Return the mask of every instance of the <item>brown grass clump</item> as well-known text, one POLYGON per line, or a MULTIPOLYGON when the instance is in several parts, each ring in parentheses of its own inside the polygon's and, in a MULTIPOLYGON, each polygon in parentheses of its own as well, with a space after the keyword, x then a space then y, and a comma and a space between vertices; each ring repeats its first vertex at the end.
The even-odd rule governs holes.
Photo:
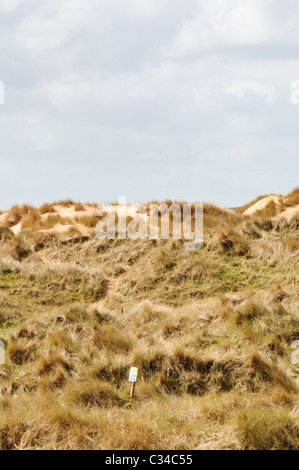
POLYGON ((76 203, 74 206, 74 208, 76 212, 85 211, 85 209, 84 205, 80 203, 76 203))
POLYGON ((274 217, 278 212, 278 207, 274 201, 270 201, 266 206, 265 208, 256 212, 256 216, 259 217, 274 217))
POLYGON ((250 450, 298 450, 299 429, 297 420, 283 410, 265 409, 261 416, 260 410, 253 407, 253 408, 245 412, 240 412, 237 419, 238 432, 244 444, 245 449, 250 450))
POLYGON ((33 247, 30 239, 25 235, 21 233, 21 234, 17 236, 10 240, 8 252, 9 252, 10 256, 17 260, 21 260, 27 257, 32 253, 33 247))
POLYGON ((14 206, 9 212, 7 220, 8 227, 14 226, 15 225, 20 222, 21 219, 23 214, 22 211, 22 209, 18 206, 14 206))
POLYGON ((249 300, 244 302, 234 310, 234 314, 233 315, 236 325, 240 325, 245 322, 247 323, 252 321, 264 315, 265 313, 265 307, 261 304, 258 303, 251 300, 249 300))
POLYGON ((39 209, 39 213, 42 215, 49 214, 47 213, 52 213, 56 212, 55 208, 55 204, 43 204, 39 209))
POLYGON ((291 193, 284 198, 284 207, 290 207, 294 206, 299 205, 299 188, 295 188, 291 193))
POLYGON ((119 351, 129 351, 132 347, 130 339, 122 335, 114 325, 103 325, 100 329, 96 328, 92 339, 95 346, 99 348, 106 348, 110 350, 119 351))
POLYGON ((119 406, 123 404, 124 400, 118 395, 114 389, 114 387, 106 382, 101 382, 94 380, 93 382, 85 383, 77 383, 75 387, 70 385, 69 390, 66 390, 66 394, 69 394, 71 400, 77 404, 86 407, 93 407, 110 408, 114 406, 119 406))
POLYGON ((23 217, 22 220, 22 224, 21 228, 22 230, 31 229, 35 226, 37 225, 37 224, 41 219, 40 215, 35 211, 31 212, 30 212, 23 217))
POLYGON ((19 223, 22 219, 22 217, 35 212, 35 208, 29 205, 24 205, 21 207, 17 205, 16 204, 9 212, 7 217, 7 221, 8 227, 11 227, 19 223))
POLYGON ((258 374, 260 379, 265 382, 272 382, 284 388, 288 391, 294 392, 293 391, 297 392, 298 390, 297 386, 294 383, 283 371, 276 366, 267 363, 253 347, 249 354, 249 362, 251 367, 253 367, 258 374))
POLYGON ((25 364, 25 363, 34 359, 35 348, 33 343, 28 342, 21 340, 12 340, 8 345, 6 351, 11 361, 15 364, 19 366, 25 364))
POLYGON ((66 220, 62 218, 59 214, 50 214, 45 218, 47 219, 43 219, 37 228, 39 230, 49 230, 55 227, 56 224, 63 224, 67 222, 66 220))
POLYGON ((75 205, 75 202, 70 199, 65 199, 67 200, 62 200, 54 203, 55 206, 58 206, 67 207, 67 208, 75 205))
POLYGON ((75 217, 74 222, 79 223, 89 228, 95 228, 97 224, 99 221, 99 217, 97 217, 94 215, 83 215, 85 216, 81 216, 75 217))
POLYGON ((79 229, 76 225, 71 225, 68 229, 67 233, 66 231, 66 236, 69 237, 81 237, 82 235, 79 229))
POLYGON ((229 254, 234 254, 240 256, 246 255, 248 253, 249 249, 248 243, 244 237, 232 229, 222 230, 216 233, 208 245, 208 249, 214 250, 218 248, 223 252, 229 254))
POLYGON ((0 227, 0 242, 6 242, 11 240, 14 236, 13 232, 9 229, 5 227, 1 226, 0 227))
POLYGON ((52 353, 46 357, 40 357, 36 363, 35 368, 36 366, 36 372, 38 376, 48 375, 50 373, 54 370, 58 370, 57 369, 61 370, 61 368, 66 371, 69 371, 71 368, 69 364, 63 356, 56 353, 52 353))

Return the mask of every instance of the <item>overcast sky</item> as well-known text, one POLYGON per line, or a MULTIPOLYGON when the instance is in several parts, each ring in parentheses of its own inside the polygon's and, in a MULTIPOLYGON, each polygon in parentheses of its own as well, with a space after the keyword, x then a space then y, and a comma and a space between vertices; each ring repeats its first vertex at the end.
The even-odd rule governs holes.
POLYGON ((38 204, 64 198, 93 202, 115 201, 119 195, 126 195, 129 202, 168 198, 192 201, 207 201, 230 207, 240 205, 261 194, 270 193, 287 193, 298 185, 299 163, 299 106, 291 103, 291 83, 299 78, 299 0, 0 0, 0 80, 5 83, 5 105, 0 105, 0 209, 7 209, 14 203, 28 202, 38 204))

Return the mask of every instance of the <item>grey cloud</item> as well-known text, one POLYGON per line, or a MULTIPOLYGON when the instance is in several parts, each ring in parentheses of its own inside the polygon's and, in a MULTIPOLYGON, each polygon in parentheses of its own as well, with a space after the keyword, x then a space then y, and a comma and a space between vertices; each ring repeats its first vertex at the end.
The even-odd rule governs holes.
POLYGON ((185 0, 85 0, 43 0, 12 1, 0 0, 0 79, 6 83, 6 104, 0 107, 1 171, 0 176, 1 208, 6 208, 15 202, 40 203, 66 197, 81 200, 107 201, 116 199, 119 194, 127 194, 129 201, 140 201, 168 197, 187 200, 207 200, 230 206, 241 204, 261 193, 272 192, 285 193, 298 184, 298 133, 297 128, 299 107, 290 104, 291 82, 299 78, 298 46, 299 42, 297 1, 272 0, 264 2, 249 0, 237 4, 231 0, 185 0), (244 93, 233 92, 236 84, 244 84, 244 93))

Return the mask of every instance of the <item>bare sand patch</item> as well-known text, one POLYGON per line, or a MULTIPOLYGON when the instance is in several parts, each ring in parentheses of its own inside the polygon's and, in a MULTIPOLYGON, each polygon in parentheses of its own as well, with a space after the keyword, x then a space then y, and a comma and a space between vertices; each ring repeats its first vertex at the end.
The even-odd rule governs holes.
POLYGON ((287 218, 288 220, 291 219, 296 216, 299 216, 299 205, 295 205, 297 206, 287 208, 280 213, 277 217, 278 218, 287 218))
POLYGON ((266 207, 269 203, 274 202, 277 206, 281 200, 282 201, 283 198, 275 195, 271 195, 269 196, 268 196, 259 201, 244 212, 244 215, 253 215, 262 210, 266 208, 266 207))

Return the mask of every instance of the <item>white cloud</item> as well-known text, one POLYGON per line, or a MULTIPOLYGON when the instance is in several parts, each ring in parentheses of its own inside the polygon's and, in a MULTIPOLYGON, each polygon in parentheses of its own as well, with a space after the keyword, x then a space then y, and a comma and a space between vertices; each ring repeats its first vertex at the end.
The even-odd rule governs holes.
POLYGON ((17 37, 20 45, 40 51, 46 48, 57 47, 67 40, 71 32, 78 30, 82 24, 85 24, 89 13, 94 4, 94 0, 86 0, 82 2, 79 0, 66 0, 58 3, 57 0, 52 0, 51 4, 44 2, 40 9, 32 14, 25 17, 18 26, 17 31, 17 37))
POLYGON ((8 13, 12 13, 17 8, 20 3, 21 0, 0 0, 0 8, 3 12, 8 13))
POLYGON ((1 78, 6 84, 6 105, 0 107, 0 131, 1 151, 13 164, 1 166, 0 182, 1 204, 6 207, 12 202, 39 202, 66 197, 85 200, 114 200, 120 192, 132 200, 149 200, 153 198, 204 199, 227 205, 235 205, 264 192, 285 192, 298 183, 298 107, 290 104, 291 82, 298 78, 299 10, 298 0, 174 0, 27 0, 19 5, 16 0, 0 1, 0 10, 7 13, 0 15, 0 50, 1 78), (261 166, 268 176, 255 177, 256 168, 261 166), (285 162, 283 176, 281 170, 281 154, 285 162), (15 180, 16 191, 12 193, 10 189, 15 180))
POLYGON ((261 83, 249 82, 243 82, 235 82, 228 86, 223 89, 224 93, 238 97, 239 99, 243 99, 247 92, 252 92, 261 97, 266 99, 269 103, 273 103, 277 100, 277 95, 275 86, 271 86, 265 85, 261 83))
POLYGON ((189 19, 184 22, 173 40, 164 49, 164 53, 174 57, 181 57, 191 55, 202 52, 207 48, 230 46, 242 46, 255 45, 266 40, 269 36, 269 22, 266 8, 266 4, 257 0, 242 0, 242 2, 236 2, 236 0, 203 0, 198 1, 196 11, 193 18, 189 19))
MULTIPOLYGON (((73 33, 76 37, 81 32, 95 31, 99 35, 108 33, 110 29, 117 34, 117 30, 114 29, 119 22, 130 21, 133 23, 139 20, 148 20, 155 21, 156 17, 163 9, 160 1, 156 0, 117 0, 63 0, 42 1, 41 5, 37 2, 36 10, 22 20, 17 29, 17 35, 20 45, 40 51, 46 48, 55 47, 59 46, 72 37, 73 33)), ((164 6, 171 5, 170 0, 164 0, 164 6)), ((9 8, 8 0, 0 0, 9 8)), ((15 2, 21 0, 9 0, 15 2)), ((173 0, 175 3, 179 0, 173 0)), ((34 4, 36 0, 32 0, 34 4)))

